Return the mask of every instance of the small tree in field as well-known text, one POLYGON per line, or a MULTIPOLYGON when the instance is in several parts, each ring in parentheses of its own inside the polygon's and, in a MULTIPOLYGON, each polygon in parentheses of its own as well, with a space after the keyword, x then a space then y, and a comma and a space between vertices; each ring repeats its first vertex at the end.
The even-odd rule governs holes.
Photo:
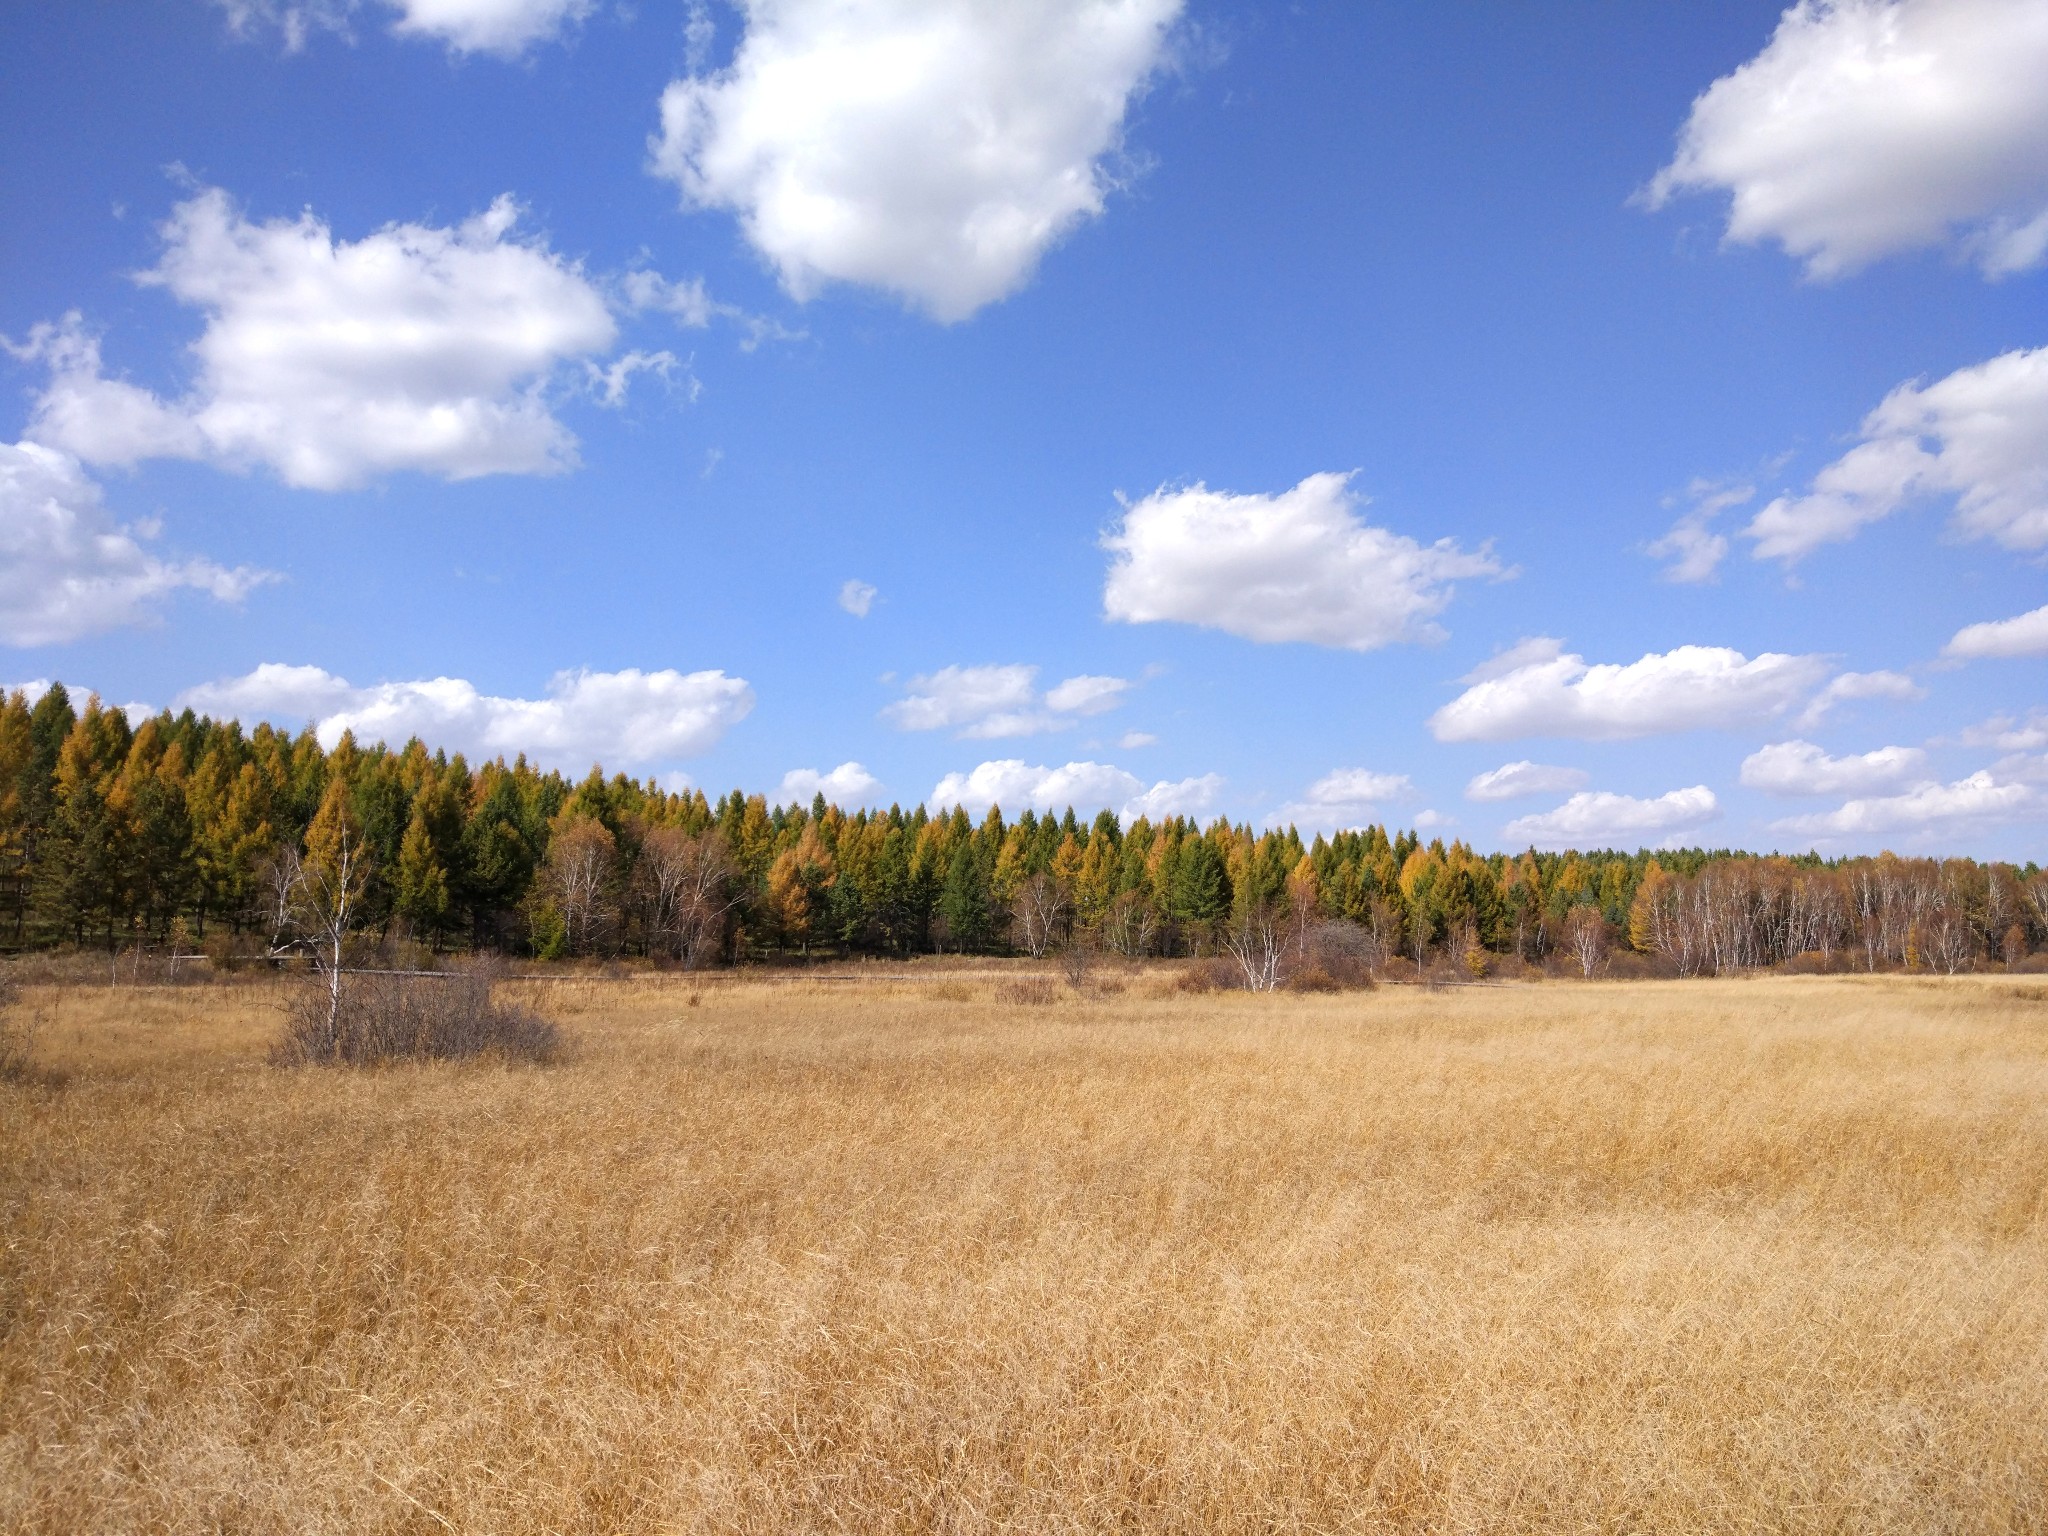
POLYGON ((273 918, 272 955, 303 948, 327 978, 326 1046, 330 1054, 336 1046, 342 1005, 344 953, 371 873, 369 850, 351 809, 346 785, 338 777, 331 782, 307 835, 304 854, 289 846, 279 850, 271 862, 269 883, 273 918))

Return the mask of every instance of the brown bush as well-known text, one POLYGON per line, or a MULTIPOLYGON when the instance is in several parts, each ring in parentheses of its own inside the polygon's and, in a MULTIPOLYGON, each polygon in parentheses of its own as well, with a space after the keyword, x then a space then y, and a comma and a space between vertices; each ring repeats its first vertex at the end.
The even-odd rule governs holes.
POLYGON ((999 1000, 1011 1004, 1029 1006, 1044 1006, 1052 1004, 1056 997, 1055 984, 1051 978, 1043 975, 1028 975, 1011 978, 999 984, 995 992, 999 1000))
POLYGON ((1285 990, 1298 993, 1333 993, 1343 990, 1342 984, 1320 965, 1311 964, 1295 971, 1284 982, 1285 990))
POLYGON ((214 976, 225 978, 261 963, 264 958, 264 948, 253 936, 235 933, 229 929, 216 925, 198 948, 207 958, 207 969, 214 976))
POLYGON ((1373 952, 1369 935, 1361 925, 1341 919, 1312 924, 1302 939, 1287 986, 1293 991, 1327 991, 1370 988, 1375 985, 1371 962, 1373 952))
POLYGON ((1200 994, 1238 988, 1242 982, 1241 972, 1234 964, 1226 960, 1210 958, 1193 960, 1181 970, 1174 984, 1175 990, 1187 993, 1200 994))
POLYGON ((337 1064, 363 1066, 413 1059, 461 1059, 492 1055, 515 1060, 546 1062, 558 1056, 561 1044, 558 1026, 526 1009, 493 998, 493 984, 500 967, 482 962, 465 971, 432 976, 348 975, 337 1012, 330 1021, 330 996, 324 978, 317 978, 295 992, 287 1007, 286 1029, 272 1056, 278 1065, 337 1064))

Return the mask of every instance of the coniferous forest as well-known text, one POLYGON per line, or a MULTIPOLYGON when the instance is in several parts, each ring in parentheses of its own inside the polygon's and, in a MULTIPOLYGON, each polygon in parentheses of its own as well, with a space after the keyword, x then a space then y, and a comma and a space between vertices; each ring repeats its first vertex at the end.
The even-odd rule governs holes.
POLYGON ((1291 944, 1305 955, 1310 937, 1372 964, 1443 965, 1483 975, 1501 958, 1599 969, 1625 955, 1673 975, 1722 974, 1780 964, 1859 969, 2024 966, 2048 941, 2048 876, 2034 866, 1878 856, 1836 860, 1704 850, 1490 854, 1376 826, 1304 839, 1295 829, 1063 814, 845 810, 823 802, 778 807, 737 790, 717 800, 593 770, 579 782, 518 760, 471 764, 411 741, 398 752, 345 738, 326 751, 313 736, 165 712, 136 724, 93 698, 80 710, 59 684, 32 703, 19 691, 0 704, 0 947, 197 947, 221 959, 276 952, 307 872, 346 854, 349 888, 342 926, 361 940, 402 939, 430 950, 492 950, 540 958, 646 956, 695 967, 775 958, 944 952, 1041 955, 1078 946, 1128 956, 1229 954, 1271 980, 1291 944))

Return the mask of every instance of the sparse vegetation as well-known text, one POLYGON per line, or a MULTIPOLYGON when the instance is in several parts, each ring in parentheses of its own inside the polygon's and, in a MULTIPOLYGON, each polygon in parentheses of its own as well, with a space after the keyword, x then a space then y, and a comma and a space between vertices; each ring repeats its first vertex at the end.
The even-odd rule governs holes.
POLYGON ((350 975, 345 989, 331 991, 328 982, 341 980, 339 973, 291 991, 283 1034, 273 1054, 279 1065, 339 1064, 365 1066, 424 1059, 456 1060, 487 1055, 538 1062, 554 1060, 560 1049, 560 1033, 556 1026, 527 1007, 494 997, 493 981, 503 973, 502 964, 485 961, 441 975, 350 975))
POLYGON ((21 988, 13 978, 0 973, 0 1081, 17 1082, 24 1080, 29 1073, 34 1041, 34 1025, 21 1010, 21 988))
POLYGON ((417 1532, 1558 1530, 2033 1531, 2048 1523, 2048 988, 1994 978, 1833 977, 1270 995, 1179 992, 1157 971, 1115 996, 1050 984, 1055 1006, 1005 999, 1009 967, 966 963, 856 984, 696 975, 498 983, 505 998, 557 1018, 575 1049, 544 1073, 495 1057, 338 1074, 265 1068, 287 984, 30 991, 62 1090, 0 1084, 0 1530, 417 1532))

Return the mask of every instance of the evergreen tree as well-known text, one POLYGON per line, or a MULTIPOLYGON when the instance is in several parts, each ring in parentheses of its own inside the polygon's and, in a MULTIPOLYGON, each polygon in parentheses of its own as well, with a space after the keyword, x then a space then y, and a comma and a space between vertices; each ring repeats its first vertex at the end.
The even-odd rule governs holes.
POLYGON ((954 848, 938 903, 938 912, 955 949, 962 953, 978 951, 987 945, 990 935, 991 905, 987 878, 976 859, 971 845, 963 840, 954 848))
POLYGON ((34 744, 30 710, 24 693, 17 688, 0 703, 0 919, 12 932, 14 942, 21 942, 28 904, 32 846, 29 820, 33 791, 31 785, 34 744))
POLYGON ((1198 947, 1208 938, 1212 929, 1231 911, 1232 895, 1226 863, 1220 851, 1206 837, 1196 836, 1184 840, 1172 868, 1169 915, 1185 925, 1198 947))
POLYGON ((449 904, 449 879, 431 832, 425 804, 417 800, 400 846, 393 879, 395 915, 407 924, 416 938, 424 938, 432 950, 438 952, 449 904))

